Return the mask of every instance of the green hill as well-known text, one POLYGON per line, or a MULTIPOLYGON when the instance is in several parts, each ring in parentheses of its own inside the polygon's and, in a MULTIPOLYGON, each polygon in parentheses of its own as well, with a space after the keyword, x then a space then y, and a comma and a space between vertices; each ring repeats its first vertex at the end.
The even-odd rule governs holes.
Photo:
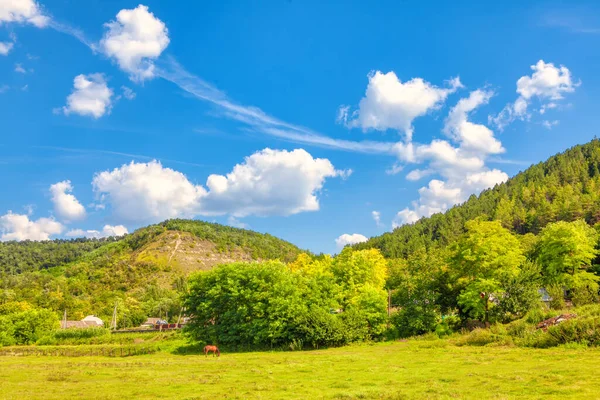
POLYGON ((393 231, 371 239, 366 242, 355 245, 356 249, 379 248, 386 257, 395 258, 405 258, 419 249, 436 250, 455 242, 464 231, 464 222, 478 217, 500 220, 505 227, 518 234, 537 233, 548 223, 562 220, 569 221, 582 218, 591 225, 600 221, 600 140, 595 139, 588 143, 573 147, 525 170, 504 183, 483 192, 478 196, 473 196, 463 204, 454 207, 443 214, 436 214, 428 218, 424 218, 413 224, 399 227, 393 231))
POLYGON ((87 314, 95 314, 105 318, 111 315, 115 302, 119 303, 120 319, 124 324, 135 325, 147 316, 176 316, 181 310, 178 293, 185 289, 186 276, 193 271, 207 270, 219 264, 237 261, 266 260, 278 259, 287 262, 294 260, 301 250, 292 244, 270 235, 207 222, 176 219, 139 229, 121 238, 61 240, 37 242, 28 241, 0 243, 0 305, 7 302, 24 301, 35 307, 48 308, 60 314, 67 308, 70 319, 78 319, 87 314))

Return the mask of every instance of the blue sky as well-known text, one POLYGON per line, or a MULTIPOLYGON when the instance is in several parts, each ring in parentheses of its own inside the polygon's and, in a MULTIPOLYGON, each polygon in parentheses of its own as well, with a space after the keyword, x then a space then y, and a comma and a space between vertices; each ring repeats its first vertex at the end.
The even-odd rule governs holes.
POLYGON ((0 197, 0 228, 2 241, 118 234, 175 216, 198 218, 267 232, 316 252, 337 252, 340 245, 373 236, 445 209, 570 146, 589 141, 598 133, 600 6, 593 2, 372 2, 271 1, 259 2, 132 2, 122 1, 14 0, 0 3, 0 168, 4 196, 0 197))

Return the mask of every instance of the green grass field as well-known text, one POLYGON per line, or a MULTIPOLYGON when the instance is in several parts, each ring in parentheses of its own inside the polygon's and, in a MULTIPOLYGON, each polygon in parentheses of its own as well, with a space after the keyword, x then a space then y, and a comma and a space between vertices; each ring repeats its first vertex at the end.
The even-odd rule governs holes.
POLYGON ((201 355, 177 355, 167 352, 122 358, 94 357, 0 356, 0 398, 11 399, 113 399, 136 398, 219 399, 318 399, 322 398, 353 399, 489 398, 498 399, 523 398, 600 398, 600 374, 596 371, 600 361, 600 349, 531 349, 508 347, 457 347, 444 340, 428 341, 411 341, 354 346, 317 351, 287 352, 225 353, 218 359, 201 355))

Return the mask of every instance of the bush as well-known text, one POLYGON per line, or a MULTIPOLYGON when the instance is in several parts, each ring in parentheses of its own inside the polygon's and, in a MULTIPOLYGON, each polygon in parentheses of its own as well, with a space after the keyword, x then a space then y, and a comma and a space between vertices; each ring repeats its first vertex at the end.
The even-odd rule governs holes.
POLYGON ((400 337, 407 337, 421 335, 425 333, 434 332, 440 320, 438 313, 432 308, 425 305, 413 304, 413 305, 406 307, 395 313, 391 316, 391 321, 397 329, 400 337))
POLYGON ((547 335, 557 344, 564 344, 573 342, 582 344, 584 343, 590 346, 600 346, 600 318, 586 318, 584 319, 574 319, 566 321, 558 325, 548 328, 547 335))
POLYGON ((31 309, 26 311, 0 316, 0 345, 28 344, 32 344, 55 329, 59 326, 58 318, 53 312, 45 309, 31 309))
POLYGON ((471 346, 484 346, 488 344, 496 342, 496 335, 492 334, 489 330, 485 329, 480 329, 478 328, 463 336, 458 340, 456 344, 460 346, 468 345, 471 346))
POLYGON ((435 331, 439 338, 441 337, 449 335, 460 330, 462 322, 459 316, 455 315, 451 315, 443 317, 441 322, 436 327, 435 331))
POLYGON ((347 333, 348 331, 345 327, 343 321, 340 316, 332 314, 320 308, 315 307, 311 307, 308 313, 300 317, 296 323, 299 336, 304 338, 304 342, 309 344, 315 348, 322 346, 336 346, 346 344, 349 338, 347 333))

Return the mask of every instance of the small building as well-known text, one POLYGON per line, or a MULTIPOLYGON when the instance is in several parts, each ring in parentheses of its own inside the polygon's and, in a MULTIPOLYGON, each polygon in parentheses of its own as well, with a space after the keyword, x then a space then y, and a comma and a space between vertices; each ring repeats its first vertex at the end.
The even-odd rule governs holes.
POLYGON ((161 325, 168 324, 168 322, 163 320, 159 318, 149 318, 140 326, 142 327, 152 329, 156 327, 157 325, 161 325))
POLYGON ((73 328, 77 329, 96 328, 103 327, 104 325, 103 321, 99 318, 92 315, 88 315, 84 319, 80 321, 64 320, 61 321, 61 329, 69 329, 73 328))
POLYGON ((104 322, 99 318, 93 315, 88 315, 81 321, 84 322, 89 325, 87 326, 94 327, 102 327, 104 326, 104 322))
POLYGON ((551 301, 552 301, 552 297, 549 294, 545 288, 540 288, 538 291, 541 297, 541 301, 547 304, 551 301))

